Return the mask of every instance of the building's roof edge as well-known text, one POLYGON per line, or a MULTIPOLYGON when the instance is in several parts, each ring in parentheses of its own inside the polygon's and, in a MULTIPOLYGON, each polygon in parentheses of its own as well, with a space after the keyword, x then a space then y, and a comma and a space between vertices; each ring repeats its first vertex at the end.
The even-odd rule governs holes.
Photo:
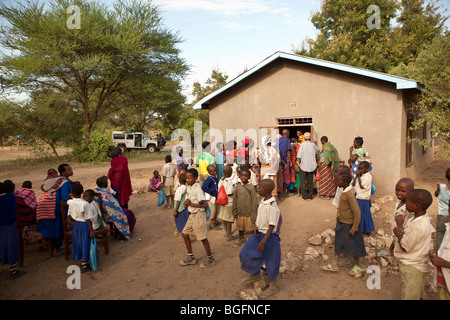
POLYGON ((281 58, 314 65, 355 74, 380 80, 395 83, 397 90, 412 89, 416 89, 421 90, 423 86, 420 82, 414 80, 379 72, 343 64, 294 54, 286 53, 279 51, 265 59, 255 66, 227 83, 227 84, 199 101, 194 105, 193 109, 200 109, 209 105, 208 102, 212 99, 230 88, 272 62, 277 59, 281 58))

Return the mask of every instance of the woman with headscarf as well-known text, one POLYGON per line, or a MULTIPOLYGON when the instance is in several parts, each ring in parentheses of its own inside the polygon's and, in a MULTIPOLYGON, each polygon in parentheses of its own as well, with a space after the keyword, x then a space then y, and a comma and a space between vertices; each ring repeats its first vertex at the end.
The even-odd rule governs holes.
POLYGON ((61 201, 67 202, 72 191, 70 178, 73 174, 73 171, 70 165, 66 164, 61 164, 58 168, 59 176, 51 176, 44 180, 41 186, 41 189, 44 193, 38 203, 36 217, 38 221, 39 230, 43 237, 52 239, 54 249, 58 251, 62 247, 64 235, 62 217, 61 201))
POLYGON ((339 158, 337 149, 329 142, 327 137, 323 136, 321 139, 322 147, 320 154, 320 165, 319 169, 320 177, 319 191, 319 195, 321 199, 327 200, 331 197, 335 196, 337 187, 334 178, 336 168, 339 164, 339 158))
POLYGON ((260 171, 261 175, 261 180, 266 179, 270 179, 274 181, 275 187, 272 191, 272 195, 277 199, 278 196, 277 177, 280 159, 279 152, 275 148, 271 146, 272 142, 271 138, 267 135, 262 138, 262 143, 259 156, 260 157, 261 167, 260 171))

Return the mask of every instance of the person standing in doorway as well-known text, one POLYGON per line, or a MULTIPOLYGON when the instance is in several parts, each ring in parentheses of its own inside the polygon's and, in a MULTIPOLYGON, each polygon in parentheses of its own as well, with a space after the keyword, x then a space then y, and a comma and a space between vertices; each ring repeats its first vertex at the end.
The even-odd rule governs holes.
POLYGON ((299 150, 297 154, 300 164, 300 180, 302 200, 307 201, 312 200, 313 194, 313 186, 314 172, 317 168, 318 157, 320 151, 316 145, 310 141, 311 139, 311 135, 308 131, 304 134, 305 142, 301 144, 299 150))

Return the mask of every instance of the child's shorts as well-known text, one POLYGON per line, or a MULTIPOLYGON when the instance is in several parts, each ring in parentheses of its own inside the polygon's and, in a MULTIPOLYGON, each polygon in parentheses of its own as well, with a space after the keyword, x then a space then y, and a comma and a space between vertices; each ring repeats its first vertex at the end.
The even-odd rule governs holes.
POLYGON ((204 210, 200 211, 196 212, 198 213, 190 213, 187 221, 182 231, 183 234, 187 234, 196 236, 197 240, 203 240, 207 238, 208 230, 206 219, 206 214, 204 210))
POLYGON ((174 187, 173 185, 167 185, 166 187, 165 185, 163 189, 166 196, 171 196, 175 194, 174 187))
POLYGON ((232 222, 234 222, 234 216, 232 210, 232 206, 230 205, 220 205, 219 215, 219 219, 223 221, 232 222))
POLYGON ((240 231, 252 231, 256 229, 256 226, 252 221, 250 216, 238 216, 240 215, 236 216, 236 221, 237 229, 240 231))

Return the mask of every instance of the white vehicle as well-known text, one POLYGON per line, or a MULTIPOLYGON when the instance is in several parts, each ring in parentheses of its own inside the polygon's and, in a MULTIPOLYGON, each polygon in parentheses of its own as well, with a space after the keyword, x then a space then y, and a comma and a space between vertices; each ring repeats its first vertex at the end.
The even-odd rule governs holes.
POLYGON ((112 135, 112 139, 115 146, 121 148, 123 152, 133 150, 146 150, 152 153, 161 150, 164 146, 149 137, 147 133, 143 132, 123 131, 113 131, 112 135))

